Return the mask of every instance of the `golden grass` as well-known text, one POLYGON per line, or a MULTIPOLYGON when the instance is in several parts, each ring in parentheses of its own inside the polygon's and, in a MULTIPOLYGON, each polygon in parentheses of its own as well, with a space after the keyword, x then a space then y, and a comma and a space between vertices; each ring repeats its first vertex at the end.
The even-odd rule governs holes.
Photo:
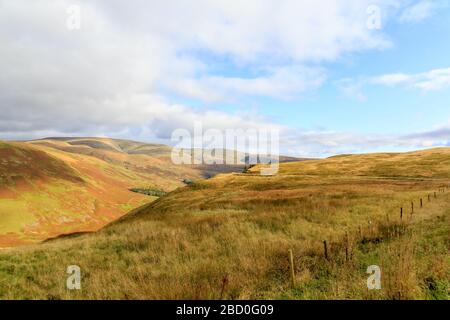
POLYGON ((447 190, 428 200, 428 195, 448 184, 450 151, 445 149, 409 154, 394 154, 340 157, 309 162, 282 164, 278 176, 266 177, 256 175, 255 168, 248 174, 227 174, 178 189, 164 197, 131 213, 125 218, 96 233, 75 238, 55 241, 34 247, 6 250, 0 254, 0 297, 6 299, 293 299, 448 299, 450 279, 450 194, 447 190), (82 272, 82 291, 70 291, 65 288, 67 265, 80 265, 82 272), (366 284, 366 267, 376 264, 382 268, 382 291, 368 291, 366 284), (288 252, 293 249, 296 275, 296 287, 290 287, 288 252), (329 261, 323 257, 323 240, 328 241, 329 261), (415 213, 410 215, 410 202, 415 201, 415 213), (404 217, 400 222, 400 207, 404 207, 404 217), (424 208, 419 207, 419 198, 424 198, 424 208))

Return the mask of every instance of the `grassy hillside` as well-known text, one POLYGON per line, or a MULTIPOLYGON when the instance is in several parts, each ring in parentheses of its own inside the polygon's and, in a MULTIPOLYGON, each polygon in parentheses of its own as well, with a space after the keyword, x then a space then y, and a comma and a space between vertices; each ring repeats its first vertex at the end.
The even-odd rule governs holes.
MULTIPOLYGON (((225 165, 173 165, 171 158, 171 148, 165 145, 144 143, 140 142, 105 138, 49 138, 24 142, 0 142, 0 223, 0 248, 27 244, 67 233, 96 230, 133 209, 156 199, 147 195, 163 194, 184 185, 183 180, 197 180, 214 176, 219 173, 243 171, 244 165, 229 166, 225 165), (148 190, 146 196, 129 190, 148 190)), ((292 161, 292 157, 281 160, 292 161)))
POLYGON ((435 149, 416 153, 343 156, 322 160, 281 164, 279 174, 275 176, 259 176, 255 167, 246 174, 225 174, 178 189, 159 199, 138 209, 98 232, 74 238, 57 240, 38 246, 6 250, 0 253, 0 298, 87 299, 221 299, 285 298, 290 299, 450 299, 450 193, 447 187, 450 183, 450 149, 435 149), (82 267, 82 291, 68 291, 65 286, 67 265, 82 267), (368 291, 366 284, 368 265, 379 265, 382 270, 382 291, 368 291), (287 250, 293 250, 296 276, 294 288, 291 284, 287 250), (323 240, 327 241, 328 259, 324 256, 323 240), (404 214, 400 220, 400 207, 404 214))
POLYGON ((170 148, 162 145, 149 145, 131 141, 94 138, 55 138, 28 142, 0 142, 0 248, 28 244, 66 233, 96 230, 133 209, 157 198, 131 192, 130 188, 142 188, 169 191, 183 185, 183 179, 202 179, 203 172, 194 168, 175 166, 170 162, 170 148))

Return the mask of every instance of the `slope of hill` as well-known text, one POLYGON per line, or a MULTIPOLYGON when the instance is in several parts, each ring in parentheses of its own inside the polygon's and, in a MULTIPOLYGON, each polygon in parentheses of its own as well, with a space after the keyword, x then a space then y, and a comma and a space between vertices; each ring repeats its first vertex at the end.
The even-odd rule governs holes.
POLYGON ((13 249, 0 253, 0 294, 1 298, 126 299, 271 299, 276 298, 301 299, 450 299, 450 271, 450 149, 436 149, 403 154, 348 155, 321 160, 281 164, 279 174, 274 176, 259 176, 254 168, 245 174, 223 174, 173 191, 166 196, 133 211, 118 221, 95 233, 71 239, 62 239, 38 246, 24 249, 13 249), (82 291, 66 290, 66 267, 74 264, 79 265, 83 273, 82 291), (378 265, 382 270, 382 290, 368 291, 366 270, 369 265, 378 265), (291 284, 287 250, 293 250, 295 269, 295 286, 291 284), (327 256, 324 252, 324 239, 327 243, 327 256))
POLYGON ((132 209, 152 201, 157 198, 131 192, 130 188, 142 188, 169 191, 183 185, 183 179, 197 180, 202 178, 206 173, 214 175, 214 168, 199 168, 173 165, 170 159, 171 148, 167 146, 103 138, 51 138, 26 142, 0 142, 0 248, 30 243, 66 233, 84 231, 93 231, 118 218, 132 209))
MULTIPOLYGON (((130 189, 155 190, 154 194, 170 191, 184 185, 183 180, 196 180, 210 177, 223 172, 241 172, 245 165, 174 165, 171 160, 171 148, 165 145, 144 143, 133 141, 107 138, 75 137, 60 138, 56 137, 24 142, 0 143, 0 155, 2 159, 0 165, 0 248, 29 243, 71 232, 92 231, 118 218, 127 212, 157 198, 131 192, 130 189)), ((296 158, 285 158, 291 161, 296 158)))

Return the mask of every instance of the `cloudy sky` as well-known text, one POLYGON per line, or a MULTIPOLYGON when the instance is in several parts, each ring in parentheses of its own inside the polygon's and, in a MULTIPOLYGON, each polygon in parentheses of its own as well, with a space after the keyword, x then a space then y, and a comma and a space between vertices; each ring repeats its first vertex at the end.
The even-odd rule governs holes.
POLYGON ((301 0, 165 0, 102 1, 52 0, 0 0, 0 139, 26 139, 50 136, 107 136, 168 143, 172 132, 178 128, 191 128, 195 121, 201 121, 205 127, 222 129, 233 128, 278 128, 281 133, 281 148, 284 153, 302 156, 324 156, 340 153, 376 151, 410 150, 450 144, 450 2, 445 0, 301 0))

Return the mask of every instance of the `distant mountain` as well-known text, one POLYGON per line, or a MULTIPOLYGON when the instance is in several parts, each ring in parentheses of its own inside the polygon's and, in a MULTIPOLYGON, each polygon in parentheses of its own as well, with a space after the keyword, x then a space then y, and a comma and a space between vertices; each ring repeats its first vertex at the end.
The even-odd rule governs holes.
POLYGON ((158 194, 171 191, 185 185, 185 181, 194 181, 215 176, 219 173, 242 172, 246 165, 174 165, 171 159, 171 146, 116 139, 85 137, 53 137, 43 139, 20 142, 0 142, 0 247, 13 246, 38 241, 67 233, 95 230, 116 219, 133 209, 156 199, 140 193, 131 192, 130 189, 142 189, 148 194, 158 194))
POLYGON ((118 218, 133 209, 157 198, 129 191, 133 188, 153 189, 157 191, 169 191, 184 185, 183 180, 187 179, 194 180, 202 179, 205 175, 215 175, 219 169, 211 168, 199 168, 175 165, 170 160, 170 147, 163 145, 141 143, 132 141, 101 138, 49 138, 25 142, 0 142, 0 247, 8 247, 38 241, 61 234, 82 231, 93 231, 118 218))

